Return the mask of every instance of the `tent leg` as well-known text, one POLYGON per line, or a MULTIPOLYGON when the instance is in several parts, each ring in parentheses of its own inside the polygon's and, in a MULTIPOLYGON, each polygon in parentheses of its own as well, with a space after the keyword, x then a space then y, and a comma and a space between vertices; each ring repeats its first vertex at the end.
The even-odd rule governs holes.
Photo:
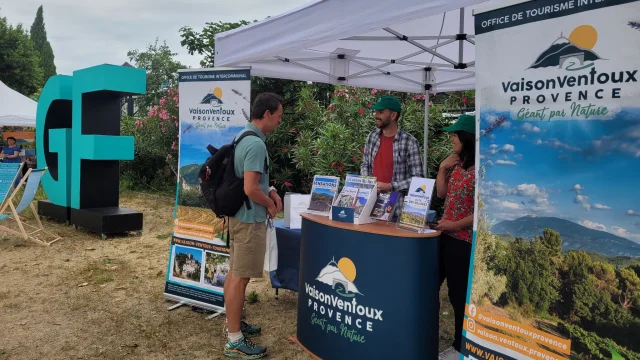
MULTIPOLYGON (((424 173, 424 178, 428 178, 429 174, 428 165, 428 137, 429 131, 428 127, 429 113, 429 91, 425 89, 425 109, 424 132, 424 145, 423 143, 424 155, 423 165, 424 173)), ((429 75, 426 76, 429 78, 429 75)))

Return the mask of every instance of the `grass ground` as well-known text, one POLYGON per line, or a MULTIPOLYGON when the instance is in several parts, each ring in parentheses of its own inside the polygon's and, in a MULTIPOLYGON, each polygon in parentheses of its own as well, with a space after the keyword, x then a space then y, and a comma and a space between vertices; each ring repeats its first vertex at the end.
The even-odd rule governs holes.
MULTIPOLYGON (((121 196, 121 206, 142 211, 145 217, 143 237, 125 236, 103 241, 96 235, 54 222, 45 222, 45 227, 65 238, 48 248, 18 239, 12 235, 0 234, 0 359, 222 359, 223 340, 220 332, 223 318, 209 319, 185 306, 169 312, 166 308, 173 304, 164 300, 163 293, 170 239, 174 198, 137 193, 128 193, 121 196)), ((282 290, 277 300, 267 277, 250 282, 248 292, 258 293, 258 302, 246 305, 247 314, 251 321, 262 325, 264 334, 256 341, 269 347, 273 359, 304 360, 311 358, 286 339, 295 333, 297 293, 282 290)), ((443 303, 440 324, 440 349, 448 347, 453 337, 453 314, 442 289, 443 303)))

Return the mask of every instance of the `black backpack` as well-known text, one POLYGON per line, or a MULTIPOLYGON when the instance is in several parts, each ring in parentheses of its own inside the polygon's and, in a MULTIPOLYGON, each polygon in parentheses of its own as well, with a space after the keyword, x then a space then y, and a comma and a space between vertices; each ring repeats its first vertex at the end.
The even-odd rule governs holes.
POLYGON ((201 193, 216 216, 220 218, 227 217, 233 217, 241 208, 246 203, 247 209, 251 209, 251 203, 244 191, 244 178, 236 177, 234 167, 234 155, 237 144, 244 138, 248 136, 258 136, 254 131, 246 131, 230 144, 227 144, 218 149, 208 144, 207 149, 211 155, 202 166, 198 174, 201 193))

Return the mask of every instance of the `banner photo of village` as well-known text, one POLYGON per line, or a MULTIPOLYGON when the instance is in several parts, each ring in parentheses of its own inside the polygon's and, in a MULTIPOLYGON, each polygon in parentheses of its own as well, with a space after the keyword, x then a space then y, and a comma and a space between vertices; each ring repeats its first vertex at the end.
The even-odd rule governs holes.
POLYGON ((180 110, 179 175, 177 192, 174 234, 183 238, 208 241, 220 246, 227 246, 226 229, 223 219, 217 218, 210 208, 200 192, 198 174, 203 164, 211 154, 208 149, 209 144, 217 149, 224 145, 231 143, 248 122, 250 110, 250 81, 249 70, 199 70, 179 72, 180 102, 180 110))
POLYGON ((640 32, 631 23, 640 20, 640 1, 613 1, 596 5, 565 5, 560 1, 536 1, 476 15, 478 103, 479 108, 477 209, 470 289, 467 303, 462 354, 467 358, 477 358, 482 353, 510 359, 640 359, 640 192, 638 188, 640 172, 640 32), (484 27, 491 19, 504 17, 515 21, 500 28, 484 27), (541 9, 540 2, 556 13, 552 18, 534 16, 541 9))

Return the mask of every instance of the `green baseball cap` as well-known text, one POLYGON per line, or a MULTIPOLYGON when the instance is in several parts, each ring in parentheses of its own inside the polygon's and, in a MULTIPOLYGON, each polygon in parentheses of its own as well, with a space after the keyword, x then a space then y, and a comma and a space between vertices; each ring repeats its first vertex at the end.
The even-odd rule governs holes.
POLYGON ((389 95, 386 95, 379 98, 375 104, 369 107, 370 109, 377 110, 383 110, 388 109, 396 112, 401 113, 401 104, 397 97, 389 95))
POLYGON ((452 125, 444 128, 445 131, 449 132, 464 131, 474 135, 476 131, 475 116, 465 114, 460 116, 456 122, 452 125))

